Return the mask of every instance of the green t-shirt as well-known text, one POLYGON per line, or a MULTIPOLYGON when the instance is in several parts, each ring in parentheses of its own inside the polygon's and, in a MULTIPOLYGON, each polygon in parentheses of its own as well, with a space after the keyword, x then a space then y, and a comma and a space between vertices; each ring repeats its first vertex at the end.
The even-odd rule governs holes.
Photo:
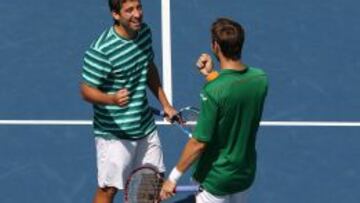
POLYGON ((141 29, 138 33, 136 38, 132 40, 128 40, 118 35, 112 27, 104 31, 99 38, 95 40, 85 54, 82 75, 83 81, 90 86, 98 89, 107 94, 114 94, 119 90, 125 88, 129 91, 130 96, 128 105, 124 107, 116 105, 105 105, 93 104, 94 114, 93 124, 95 136, 100 136, 109 139, 139 139, 153 132, 156 128, 153 116, 148 104, 146 92, 148 65, 153 61, 153 55, 151 33, 150 28, 144 23, 141 29))
POLYGON ((253 182, 255 176, 256 166, 256 152, 255 145, 256 135, 262 115, 263 106, 267 91, 267 76, 263 71, 257 68, 249 67, 245 70, 241 71, 226 69, 221 70, 219 77, 205 85, 201 93, 201 108, 200 113, 195 130, 192 136, 199 141, 207 143, 207 146, 195 166, 193 175, 194 179, 198 181, 204 189, 212 194, 222 196, 246 190, 253 182))

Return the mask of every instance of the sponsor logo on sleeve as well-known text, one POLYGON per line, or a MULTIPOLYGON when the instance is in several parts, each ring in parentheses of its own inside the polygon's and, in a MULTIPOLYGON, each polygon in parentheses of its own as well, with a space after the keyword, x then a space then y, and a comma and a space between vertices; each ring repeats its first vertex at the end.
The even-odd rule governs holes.
POLYGON ((205 95, 201 93, 200 96, 201 100, 203 101, 207 101, 208 99, 205 95))

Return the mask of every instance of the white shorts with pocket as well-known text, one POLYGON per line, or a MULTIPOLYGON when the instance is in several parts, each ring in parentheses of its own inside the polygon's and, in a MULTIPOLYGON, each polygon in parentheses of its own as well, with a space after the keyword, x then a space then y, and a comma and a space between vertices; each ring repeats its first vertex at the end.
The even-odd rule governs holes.
POLYGON ((213 195, 205 190, 201 190, 196 196, 196 203, 246 203, 247 196, 248 190, 247 190, 229 195, 221 196, 217 196, 213 195))
POLYGON ((139 140, 113 140, 115 139, 108 140, 97 136, 95 139, 97 158, 98 180, 98 185, 100 188, 109 187, 115 187, 120 190, 124 189, 128 177, 133 170, 142 166, 151 166, 155 168, 160 172, 164 172, 165 168, 163 160, 163 156, 161 144, 159 138, 158 133, 155 129, 153 133, 139 140))

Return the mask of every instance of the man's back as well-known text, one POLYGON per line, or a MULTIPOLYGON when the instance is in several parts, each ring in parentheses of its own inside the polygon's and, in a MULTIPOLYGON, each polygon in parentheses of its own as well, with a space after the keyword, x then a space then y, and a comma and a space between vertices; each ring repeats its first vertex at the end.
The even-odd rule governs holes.
POLYGON ((206 149, 199 160, 194 174, 194 178, 199 181, 206 190, 215 195, 224 195, 245 190, 250 186, 254 179, 256 167, 256 159, 255 140, 257 131, 261 117, 263 106, 267 90, 267 78, 264 72, 259 69, 250 67, 243 71, 239 71, 230 69, 223 69, 217 79, 207 84, 204 88, 201 94, 202 101, 201 112, 194 135, 197 140, 208 143, 206 149))

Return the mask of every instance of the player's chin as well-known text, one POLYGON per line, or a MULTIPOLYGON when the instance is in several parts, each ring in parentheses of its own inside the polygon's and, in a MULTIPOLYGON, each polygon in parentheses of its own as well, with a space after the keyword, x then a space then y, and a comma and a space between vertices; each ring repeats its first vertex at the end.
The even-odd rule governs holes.
POLYGON ((131 29, 135 31, 139 31, 141 29, 142 25, 142 23, 140 22, 136 22, 138 23, 130 23, 130 25, 131 29))

